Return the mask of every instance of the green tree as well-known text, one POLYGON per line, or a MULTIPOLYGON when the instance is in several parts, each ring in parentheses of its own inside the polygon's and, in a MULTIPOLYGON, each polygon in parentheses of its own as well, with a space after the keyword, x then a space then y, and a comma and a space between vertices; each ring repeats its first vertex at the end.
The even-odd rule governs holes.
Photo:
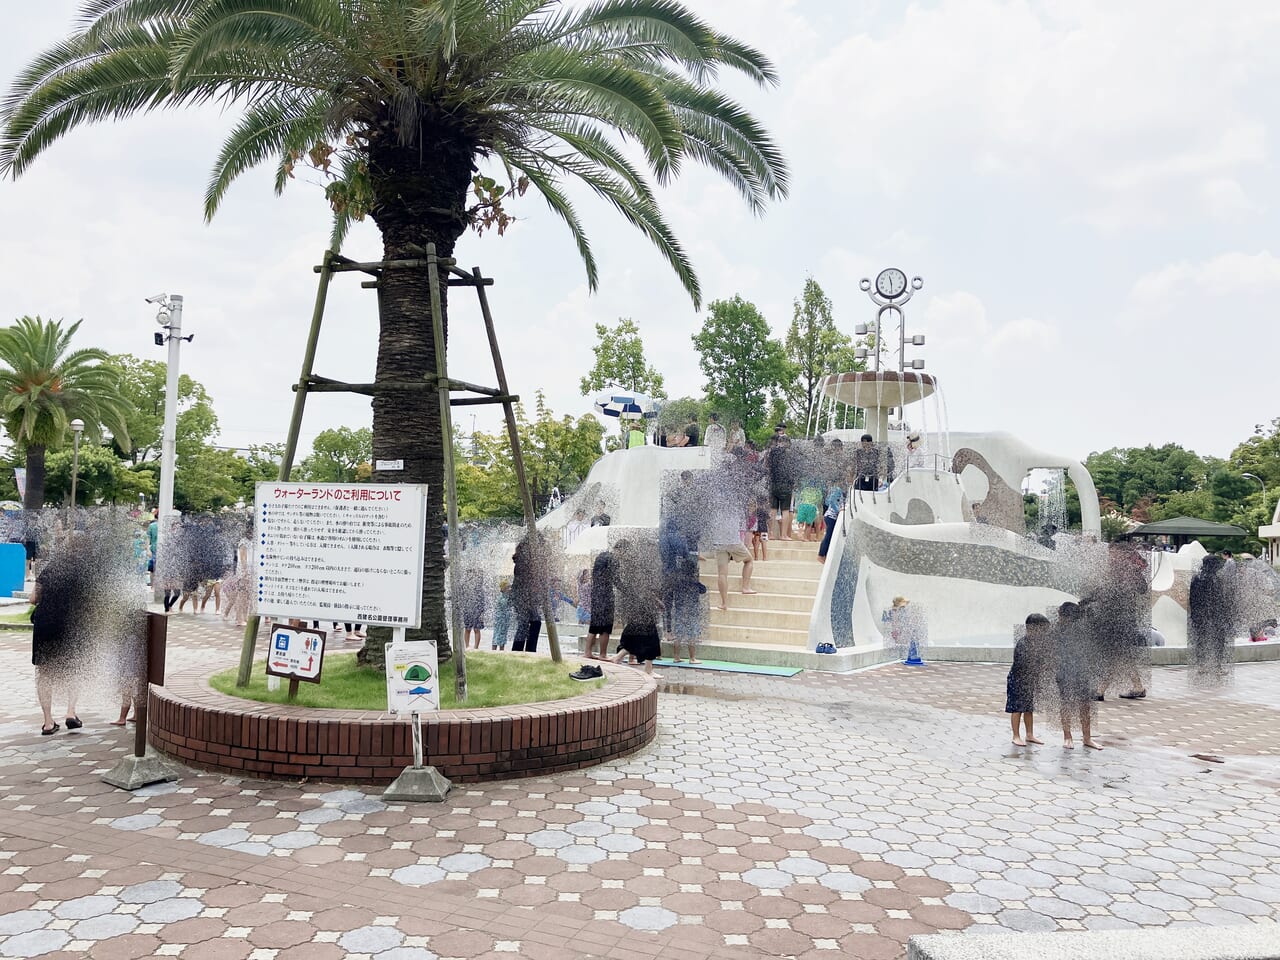
POLYGON ((73 418, 85 422, 84 439, 95 442, 105 429, 113 432, 117 443, 127 450, 131 446, 127 420, 131 405, 122 392, 118 372, 106 363, 109 354, 98 348, 69 349, 82 320, 64 328, 61 321, 45 321, 38 317, 25 316, 0 332, 0 409, 8 435, 24 450, 27 470, 25 508, 34 510, 44 506, 46 451, 64 444, 73 418))
MULTIPOLYGON (((109 364, 119 371, 121 390, 134 402, 127 418, 128 434, 132 444, 130 450, 120 450, 134 464, 160 458, 165 400, 167 365, 163 362, 141 359, 129 353, 111 356, 109 364)), ((178 456, 191 455, 210 442, 217 433, 218 421, 209 396, 203 385, 186 374, 179 375, 175 446, 178 456)))
POLYGON ((820 388, 823 377, 833 373, 848 372, 865 368, 865 362, 856 361, 853 340, 837 328, 833 319, 831 302, 815 279, 808 277, 801 298, 793 302, 793 317, 784 341, 790 374, 784 381, 784 394, 790 416, 799 425, 807 425, 813 421, 821 396, 820 388))
MULTIPOLYGON (((85 444, 80 445, 76 497, 78 505, 89 505, 97 503, 136 504, 140 493, 151 497, 157 491, 157 482, 154 473, 133 471, 129 464, 121 460, 111 445, 85 444)), ((75 459, 73 450, 64 449, 47 455, 45 496, 48 502, 61 502, 70 497, 71 474, 75 459)))
POLYGON ((1158 500, 1175 493, 1196 491, 1206 480, 1212 463, 1177 444, 1170 443, 1159 447, 1114 448, 1100 453, 1092 453, 1085 461, 1100 496, 1114 502, 1123 514, 1127 515, 1143 500, 1158 500))
POLYGON ((700 355, 700 367, 706 379, 706 398, 726 416, 740 419, 747 433, 751 434, 763 423, 770 397, 780 390, 788 369, 784 348, 771 334, 769 324, 754 305, 736 294, 732 299, 712 301, 700 332, 691 337, 700 355))
POLYGON ((590 372, 580 380, 580 390, 583 395, 588 395, 612 385, 645 394, 656 399, 665 399, 664 378, 646 360, 641 335, 633 320, 623 317, 611 328, 603 324, 595 324, 597 341, 593 348, 595 362, 590 372))
MULTIPOLYGON (((537 0, 191 0, 84 0, 78 28, 23 69, 0 110, 0 174, 21 175, 50 144, 75 127, 156 109, 221 101, 244 109, 215 163, 206 194, 205 214, 212 217, 236 177, 267 160, 275 163, 275 189, 282 190, 299 164, 308 162, 328 177, 325 195, 336 213, 335 250, 351 220, 370 216, 381 230, 385 260, 418 260, 429 243, 445 258, 468 227, 504 229, 512 218, 505 205, 531 185, 567 226, 584 261, 589 287, 597 286, 597 264, 565 184, 577 182, 603 199, 657 246, 697 305, 700 291, 690 260, 667 224, 642 166, 666 184, 689 162, 704 163, 731 183, 755 212, 787 191, 783 156, 758 121, 716 87, 722 71, 735 71, 760 84, 777 83, 773 67, 759 52, 713 29, 675 0, 611 0, 573 7, 537 0), (476 171, 482 161, 503 172, 507 185, 476 171)), ((384 270, 379 290, 380 329, 375 381, 411 381, 434 373, 438 345, 425 318, 429 280, 422 269, 384 270)), ((438 399, 427 391, 383 391, 373 397, 374 457, 404 460, 402 472, 375 474, 375 479, 444 485, 438 399)), ((424 634, 446 649, 443 564, 426 566, 423 596, 424 634)), ((425 537, 428 557, 441 553, 441 497, 431 498, 425 537)))
POLYGON ((372 457, 373 436, 369 428, 352 429, 347 427, 323 430, 315 438, 312 445, 312 454, 303 460, 298 471, 300 479, 315 482, 356 482, 363 467, 368 468, 372 457))
MULTIPOLYGON (((536 510, 541 510, 550 498, 554 487, 566 495, 579 485, 600 456, 604 428, 594 417, 584 416, 575 420, 567 415, 558 418, 547 405, 542 390, 535 393, 535 419, 529 420, 522 404, 517 406, 517 426, 527 479, 536 510)), ((459 514, 462 519, 515 518, 522 516, 522 507, 508 439, 505 430, 500 436, 478 432, 473 436, 478 453, 468 461, 460 459, 457 479, 459 514)))
POLYGON ((174 506, 183 513, 209 512, 237 505, 243 498, 243 484, 237 481, 237 476, 243 476, 246 462, 233 451, 206 446, 193 453, 179 456, 174 476, 174 506))

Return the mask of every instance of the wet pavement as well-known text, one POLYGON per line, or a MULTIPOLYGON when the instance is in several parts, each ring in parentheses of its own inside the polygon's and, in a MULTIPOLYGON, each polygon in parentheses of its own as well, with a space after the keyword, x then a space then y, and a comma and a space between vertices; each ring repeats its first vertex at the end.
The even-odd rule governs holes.
MULTIPOLYGON (((912 934, 1223 925, 1276 918, 1280 894, 1279 663, 1241 665, 1230 688, 1212 695, 1191 691, 1179 668, 1156 669, 1148 700, 1100 703, 1096 727, 1104 752, 1063 751, 1056 725, 1038 717, 1044 747, 1013 748, 1003 707, 1005 667, 944 663, 917 670, 891 665, 850 675, 801 674, 790 679, 664 669, 657 739, 637 754, 584 772, 459 788, 438 807, 386 804, 373 789, 244 780, 186 770, 180 781, 126 794, 97 779, 131 746, 132 733, 104 725, 116 709, 102 694, 85 698, 83 732, 40 738, 27 637, 6 631, 0 644, 0 957, 373 958, 380 960, 493 957, 899 957, 912 934)), ((239 636, 210 614, 171 619, 170 669, 233 665, 239 636)))

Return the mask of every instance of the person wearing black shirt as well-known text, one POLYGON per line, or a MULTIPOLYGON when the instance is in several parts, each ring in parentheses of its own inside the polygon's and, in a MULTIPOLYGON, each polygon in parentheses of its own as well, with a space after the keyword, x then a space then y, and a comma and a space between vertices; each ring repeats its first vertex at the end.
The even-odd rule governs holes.
POLYGON ((684 430, 684 434, 688 439, 685 446, 691 446, 695 447, 699 445, 700 433, 696 418, 691 416, 684 430))

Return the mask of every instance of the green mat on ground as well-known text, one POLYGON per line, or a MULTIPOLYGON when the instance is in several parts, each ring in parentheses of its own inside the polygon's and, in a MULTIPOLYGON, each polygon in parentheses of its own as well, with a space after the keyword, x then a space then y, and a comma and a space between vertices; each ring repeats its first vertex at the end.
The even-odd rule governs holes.
POLYGON ((786 677, 791 677, 803 671, 801 667, 758 665, 715 660, 704 660, 694 665, 686 661, 678 663, 664 657, 654 661, 655 666, 670 668, 678 668, 786 677))

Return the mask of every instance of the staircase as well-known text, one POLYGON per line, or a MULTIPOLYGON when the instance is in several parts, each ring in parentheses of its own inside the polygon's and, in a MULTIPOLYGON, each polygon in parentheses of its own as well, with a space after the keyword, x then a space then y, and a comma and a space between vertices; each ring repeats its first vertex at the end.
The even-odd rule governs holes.
POLYGON ((730 562, 728 574, 728 611, 719 610, 715 559, 703 559, 700 564, 701 581, 707 587, 710 615, 704 642, 718 646, 770 648, 806 652, 809 645, 809 623, 822 566, 817 559, 818 542, 770 540, 768 544, 768 559, 755 561, 751 586, 759 593, 745 596, 739 592, 742 563, 730 562))

